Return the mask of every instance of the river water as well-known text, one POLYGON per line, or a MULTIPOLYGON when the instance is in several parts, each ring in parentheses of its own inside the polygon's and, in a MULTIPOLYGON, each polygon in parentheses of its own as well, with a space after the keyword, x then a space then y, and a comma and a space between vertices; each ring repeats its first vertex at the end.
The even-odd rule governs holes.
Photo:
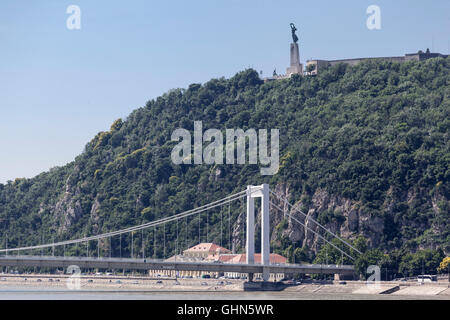
POLYGON ((39 288, 9 287, 7 288, 0 288, 0 300, 419 300, 449 300, 450 296, 404 296, 382 295, 339 294, 319 294, 295 292, 191 292, 147 291, 105 291, 99 290, 95 291, 87 290, 74 291, 59 289, 61 290, 39 288))

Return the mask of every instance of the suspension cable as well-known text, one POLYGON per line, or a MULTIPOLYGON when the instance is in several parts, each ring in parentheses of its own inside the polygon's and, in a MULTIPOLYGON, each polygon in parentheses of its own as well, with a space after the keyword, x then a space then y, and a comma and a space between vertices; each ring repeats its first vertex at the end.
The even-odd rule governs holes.
POLYGON ((99 239, 107 237, 119 235, 163 224, 185 217, 201 213, 202 212, 236 200, 247 196, 247 190, 244 190, 221 199, 199 207, 194 209, 189 210, 173 216, 168 217, 155 221, 144 224, 123 229, 111 232, 93 236, 72 240, 63 241, 55 243, 41 245, 16 248, 0 249, 0 253, 5 252, 10 252, 24 250, 28 250, 52 247, 53 246, 59 246, 69 244, 81 243, 99 239))
POLYGON ((333 233, 317 221, 314 219, 310 217, 299 209, 294 206, 290 203, 288 201, 286 197, 282 197, 282 196, 277 194, 271 190, 270 191, 271 193, 277 197, 283 199, 281 200, 285 200, 285 203, 290 207, 296 211, 300 213, 306 218, 311 221, 315 223, 321 228, 331 235, 339 240, 357 252, 357 253, 362 254, 359 250, 337 235, 333 233))
MULTIPOLYGON (((349 255, 332 243, 323 237, 315 231, 310 228, 291 215, 288 213, 286 213, 286 215, 304 227, 309 230, 323 240, 332 246, 340 252, 345 255, 352 260, 356 260, 354 258, 349 255)), ((270 202, 271 205, 282 212, 283 212, 283 210, 272 202, 270 202)))

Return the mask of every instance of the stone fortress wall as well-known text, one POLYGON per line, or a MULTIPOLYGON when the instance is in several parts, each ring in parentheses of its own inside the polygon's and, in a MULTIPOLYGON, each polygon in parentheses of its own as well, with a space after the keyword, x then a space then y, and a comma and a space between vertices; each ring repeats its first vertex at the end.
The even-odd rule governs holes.
POLYGON ((348 64, 353 66, 358 64, 364 61, 376 59, 381 59, 386 61, 402 63, 410 61, 423 61, 432 58, 441 57, 445 58, 449 56, 438 53, 431 53, 428 49, 425 53, 421 51, 417 53, 409 54, 405 54, 404 56, 390 57, 380 57, 358 58, 349 59, 329 60, 308 60, 306 64, 306 68, 305 75, 317 75, 318 72, 325 67, 332 66, 342 63, 348 64), (314 66, 314 69, 312 71, 308 71, 310 67, 308 66, 314 66))

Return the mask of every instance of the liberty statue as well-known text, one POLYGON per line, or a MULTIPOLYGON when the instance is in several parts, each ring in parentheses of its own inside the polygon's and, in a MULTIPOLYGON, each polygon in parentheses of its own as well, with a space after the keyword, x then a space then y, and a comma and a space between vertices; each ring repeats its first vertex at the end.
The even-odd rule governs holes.
POLYGON ((292 34, 293 42, 296 43, 297 43, 299 39, 298 38, 296 34, 294 33, 298 30, 297 29, 293 23, 291 23, 290 26, 291 26, 292 34))

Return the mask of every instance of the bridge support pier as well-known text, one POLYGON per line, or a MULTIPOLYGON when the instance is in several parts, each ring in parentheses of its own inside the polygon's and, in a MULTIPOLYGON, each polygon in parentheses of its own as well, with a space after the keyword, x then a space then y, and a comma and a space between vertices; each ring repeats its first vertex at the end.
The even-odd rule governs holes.
MULTIPOLYGON (((269 184, 264 184, 259 186, 247 186, 247 222, 246 253, 246 260, 247 264, 255 264, 254 260, 255 246, 254 242, 255 236, 254 198, 261 198, 261 265, 270 265, 270 227, 269 204, 269 184)), ((269 273, 265 269, 262 276, 264 281, 269 281, 269 273)))
POLYGON ((252 186, 247 186, 247 208, 246 231, 246 264, 254 264, 255 243, 254 236, 255 229, 254 204, 254 197, 252 197, 252 186))

